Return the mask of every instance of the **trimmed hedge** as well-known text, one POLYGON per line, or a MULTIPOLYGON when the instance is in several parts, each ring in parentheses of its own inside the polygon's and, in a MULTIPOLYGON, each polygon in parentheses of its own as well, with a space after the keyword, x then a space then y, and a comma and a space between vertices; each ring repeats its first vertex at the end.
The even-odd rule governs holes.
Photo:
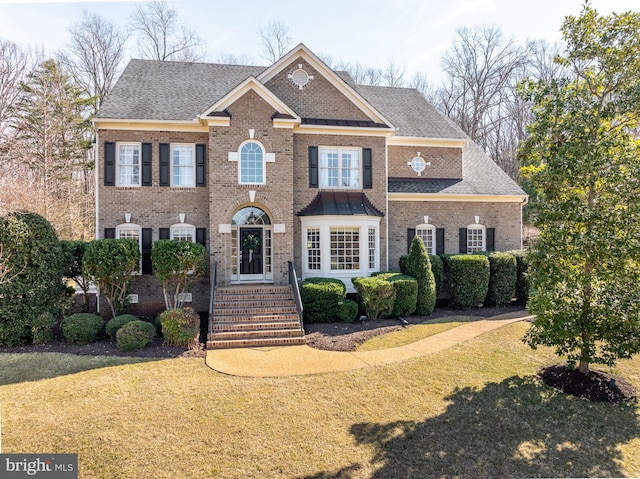
POLYGON ((199 315, 195 312, 193 308, 186 307, 179 309, 170 309, 164 312, 159 315, 162 326, 162 331, 164 338, 164 344, 168 346, 185 347, 191 347, 196 345, 198 337, 200 324, 199 315))
MULTIPOLYGON (((438 298, 443 288, 444 282, 444 268, 443 261, 440 255, 428 255, 430 260, 431 266, 432 271, 436 285, 436 295, 438 298)), ((402 255, 399 259, 399 266, 401 274, 406 274, 406 262, 409 255, 402 255)))
POLYGON ((90 313, 78 313, 65 318, 62 322, 62 332, 66 340, 74 344, 83 345, 95 342, 99 337, 105 328, 105 322, 101 317, 90 313))
POLYGON ((467 309, 482 304, 487 295, 489 287, 490 272, 489 259, 483 255, 445 255, 443 257, 449 292, 449 306, 456 309, 467 309))
POLYGON ((488 305, 498 305, 509 304, 515 295, 516 291, 517 269, 516 259, 513 254, 502 252, 494 252, 487 254, 489 260, 490 276, 488 292, 485 301, 488 305))
POLYGON ((515 293, 518 304, 525 306, 527 305, 529 297, 529 290, 530 288, 527 274, 528 272, 528 267, 527 250, 514 250, 507 252, 514 256, 516 260, 516 293, 515 293))
POLYGON ((352 323, 358 315, 359 307, 358 303, 352 300, 348 299, 344 299, 338 303, 337 315, 337 319, 343 322, 352 323))
POLYGON ((396 293, 396 297, 391 315, 396 317, 401 316, 407 316, 413 314, 416 310, 418 291, 418 284, 415 278, 403 274, 395 273, 375 273, 371 275, 380 278, 389 282, 394 286, 396 293))
POLYGON ((307 278, 302 282, 300 290, 301 298, 303 305, 303 314, 305 322, 332 322, 338 317, 339 303, 344 301, 346 297, 346 286, 341 280, 333 278, 307 278))
POLYGON ((406 274, 415 278, 418 285, 418 293, 416 309, 416 314, 421 315, 428 315, 432 313, 435 307, 436 299, 436 285, 429 258, 422 240, 417 235, 412 240, 408 257, 406 261, 406 274))
POLYGON ((112 339, 116 339, 117 331, 125 325, 130 322, 140 320, 136 316, 129 314, 123 314, 111 319, 107 322, 105 330, 107 335, 112 339))
POLYGON ((41 314, 33 321, 32 328, 32 343, 35 345, 47 344, 53 341, 55 320, 54 316, 49 311, 41 314))
POLYGON ((152 342, 156 335, 156 328, 152 323, 139 320, 135 320, 127 323, 117 330, 116 337, 116 346, 121 351, 128 352, 140 350, 152 342))
POLYGON ((394 285, 388 281, 380 277, 372 276, 374 277, 360 277, 352 279, 353 284, 359 296, 363 309, 369 318, 374 319, 391 316, 396 298, 396 291, 394 285))

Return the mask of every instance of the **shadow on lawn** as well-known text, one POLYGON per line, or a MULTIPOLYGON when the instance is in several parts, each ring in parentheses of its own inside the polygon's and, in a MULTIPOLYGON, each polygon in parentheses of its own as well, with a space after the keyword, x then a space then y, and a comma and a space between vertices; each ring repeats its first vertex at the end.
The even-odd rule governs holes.
MULTIPOLYGON (((640 436, 640 425, 636 416, 636 404, 593 403, 557 392, 544 385, 535 377, 511 377, 499 383, 490 383, 481 389, 470 388, 458 389, 445 399, 451 402, 442 414, 422 422, 400 421, 384 424, 362 423, 353 425, 350 430, 358 445, 373 445, 375 453, 370 465, 376 470, 372 478, 478 477, 622 477, 624 474, 619 446, 640 436)), ((311 478, 337 477, 346 478, 357 477, 361 464, 354 464, 331 475, 322 473, 311 478)))

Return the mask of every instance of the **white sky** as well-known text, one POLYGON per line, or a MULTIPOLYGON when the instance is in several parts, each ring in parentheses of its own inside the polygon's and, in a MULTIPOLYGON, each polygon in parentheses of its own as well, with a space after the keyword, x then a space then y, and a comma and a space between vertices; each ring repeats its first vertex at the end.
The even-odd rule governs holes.
MULTIPOLYGON (((265 64, 260 57, 261 44, 256 31, 272 21, 281 20, 289 29, 293 46, 303 42, 318 55, 383 68, 391 58, 410 75, 418 71, 425 72, 432 81, 441 75, 440 61, 443 53, 450 48, 457 28, 489 24, 499 25, 506 37, 513 37, 522 42, 528 39, 545 39, 553 43, 561 38, 559 30, 566 15, 579 15, 584 0, 295 0, 178 0, 169 2, 178 12, 179 20, 194 28, 207 43, 211 62, 219 54, 248 55, 257 64, 265 64)), ((25 46, 29 45, 44 49, 47 54, 63 49, 68 40, 67 26, 78 20, 83 9, 99 14, 125 26, 137 1, 28 1, 0 0, 0 37, 25 46)), ((601 14, 619 13, 630 10, 640 10, 640 0, 591 0, 591 5, 601 14)))

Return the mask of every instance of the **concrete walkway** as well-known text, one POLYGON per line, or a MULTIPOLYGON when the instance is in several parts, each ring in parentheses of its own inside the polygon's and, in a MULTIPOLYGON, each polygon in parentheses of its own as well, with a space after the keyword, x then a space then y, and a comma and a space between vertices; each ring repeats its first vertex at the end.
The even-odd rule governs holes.
POLYGON ((212 350, 206 352, 206 364, 212 369, 225 374, 249 377, 277 377, 303 375, 352 370, 398 362, 443 350, 505 325, 532 318, 525 310, 470 322, 443 332, 404 346, 375 351, 349 352, 326 351, 312 348, 308 346, 291 346, 267 348, 247 348, 212 350))

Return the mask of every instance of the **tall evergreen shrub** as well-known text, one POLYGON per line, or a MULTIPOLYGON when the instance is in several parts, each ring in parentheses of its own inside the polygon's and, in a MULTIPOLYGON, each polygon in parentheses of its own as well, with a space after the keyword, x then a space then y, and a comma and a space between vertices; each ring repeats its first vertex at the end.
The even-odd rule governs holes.
POLYGON ((431 266, 430 260, 423 242, 417 235, 412 240, 406 264, 406 274, 415 278, 418 284, 418 295, 416 309, 415 313, 419 315, 428 315, 432 313, 435 307, 436 299, 436 287, 435 280, 431 266))

